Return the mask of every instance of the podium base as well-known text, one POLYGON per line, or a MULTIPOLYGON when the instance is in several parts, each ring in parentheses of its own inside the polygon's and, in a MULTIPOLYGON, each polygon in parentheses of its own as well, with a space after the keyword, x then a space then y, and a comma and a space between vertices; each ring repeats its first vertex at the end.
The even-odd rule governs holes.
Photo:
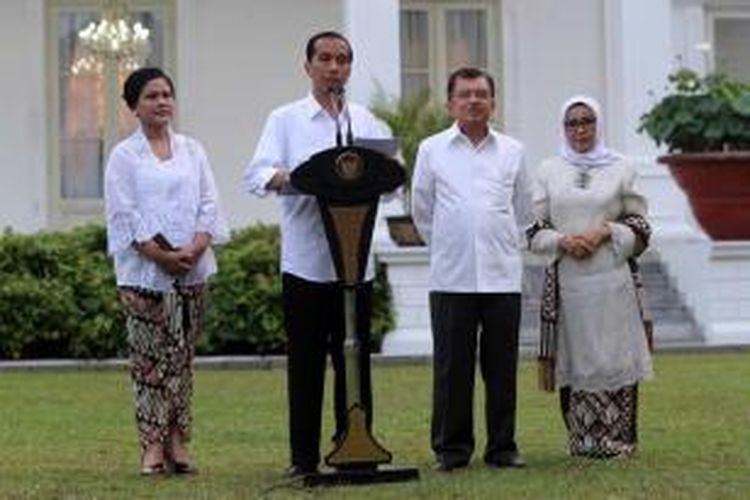
POLYGON ((383 483, 400 482, 420 479, 417 467, 383 465, 373 468, 335 469, 328 471, 324 471, 304 476, 304 485, 308 487, 383 483))

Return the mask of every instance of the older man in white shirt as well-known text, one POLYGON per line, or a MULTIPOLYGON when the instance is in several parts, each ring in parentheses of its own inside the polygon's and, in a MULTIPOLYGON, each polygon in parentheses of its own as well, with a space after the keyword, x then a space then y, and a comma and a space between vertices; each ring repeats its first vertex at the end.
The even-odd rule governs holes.
MULTIPOLYGON (((326 353, 330 351, 335 373, 335 407, 337 436, 346 428, 346 399, 343 360, 344 327, 342 290, 339 286, 317 202, 313 196, 281 196, 281 266, 283 286, 283 307, 288 346, 287 362, 291 464, 288 473, 293 476, 316 472, 320 457, 319 447, 326 353)), ((336 145, 337 139, 350 131, 357 138, 390 138, 388 128, 361 105, 342 101, 342 90, 350 75, 353 55, 349 42, 337 32, 327 31, 315 35, 307 42, 305 70, 311 81, 312 91, 306 98, 276 108, 268 118, 252 160, 246 169, 243 180, 248 191, 261 197, 275 191, 283 194, 288 186, 290 172, 316 153, 336 145)), ((360 341, 361 395, 369 426, 372 418, 369 349, 373 266, 370 260, 365 276, 366 282, 356 291, 357 333, 360 341)))
POLYGON ((487 441, 484 456, 485 464, 494 467, 521 467, 525 465, 515 442, 516 378, 522 273, 521 230, 531 222, 531 186, 523 161, 523 147, 519 142, 492 129, 488 123, 494 111, 494 81, 489 73, 473 68, 461 68, 449 77, 447 107, 455 122, 449 129, 425 139, 419 147, 412 189, 413 216, 419 232, 430 248, 430 305, 434 347, 433 406, 430 444, 436 456, 438 470, 447 471, 468 465, 474 449, 473 418, 472 412, 478 331, 481 374, 485 383, 487 441))

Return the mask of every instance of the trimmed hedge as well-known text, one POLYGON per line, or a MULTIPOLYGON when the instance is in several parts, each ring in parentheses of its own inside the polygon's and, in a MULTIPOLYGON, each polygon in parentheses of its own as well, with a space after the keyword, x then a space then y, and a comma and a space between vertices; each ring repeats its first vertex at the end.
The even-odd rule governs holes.
POLYGON ((113 356, 122 351, 124 343, 124 319, 119 306, 112 267, 104 251, 106 244, 104 229, 93 226, 84 226, 68 233, 41 233, 37 235, 20 235, 6 233, 0 240, 0 358, 26 358, 72 357, 79 358, 113 356))
MULTIPOLYGON (((0 239, 0 359, 57 358, 102 358, 126 355, 124 317, 119 303, 111 261, 106 254, 106 233, 102 226, 88 225, 64 232, 23 235, 6 232, 0 239)), ((257 225, 234 232, 231 241, 216 252, 220 270, 212 281, 204 332, 198 346, 199 354, 275 354, 284 352, 285 346, 281 309, 281 282, 279 272, 279 232, 276 226, 257 225)), ((380 268, 376 280, 373 326, 374 348, 378 348, 383 335, 394 326, 390 302, 390 292, 384 270, 380 268)))

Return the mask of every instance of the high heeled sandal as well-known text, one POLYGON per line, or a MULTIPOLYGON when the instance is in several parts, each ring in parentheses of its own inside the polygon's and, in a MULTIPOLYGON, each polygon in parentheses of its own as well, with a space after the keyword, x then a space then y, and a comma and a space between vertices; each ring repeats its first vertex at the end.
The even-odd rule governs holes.
POLYGON ((196 466, 189 462, 178 462, 174 461, 172 464, 174 474, 190 475, 197 474, 198 470, 196 466))
POLYGON ((161 463, 157 463, 150 465, 142 465, 140 472, 141 476, 148 476, 152 477, 166 474, 167 471, 164 462, 159 462, 161 463))

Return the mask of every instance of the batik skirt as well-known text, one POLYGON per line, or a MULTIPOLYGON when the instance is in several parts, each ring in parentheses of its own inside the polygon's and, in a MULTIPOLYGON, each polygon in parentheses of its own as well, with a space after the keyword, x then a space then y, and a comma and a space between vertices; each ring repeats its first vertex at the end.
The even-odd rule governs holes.
POLYGON ((193 389, 192 363, 194 355, 194 346, 200 332, 205 302, 205 284, 177 287, 172 292, 161 292, 130 287, 119 288, 120 298, 125 310, 131 374, 135 398, 136 422, 142 451, 152 444, 166 444, 168 439, 175 433, 184 441, 189 441, 191 424, 191 401, 193 389))
POLYGON ((638 386, 635 384, 617 389, 591 392, 563 387, 560 391, 560 399, 563 418, 568 431, 569 450, 571 455, 598 458, 627 457, 635 453, 637 446, 637 426, 638 386))

